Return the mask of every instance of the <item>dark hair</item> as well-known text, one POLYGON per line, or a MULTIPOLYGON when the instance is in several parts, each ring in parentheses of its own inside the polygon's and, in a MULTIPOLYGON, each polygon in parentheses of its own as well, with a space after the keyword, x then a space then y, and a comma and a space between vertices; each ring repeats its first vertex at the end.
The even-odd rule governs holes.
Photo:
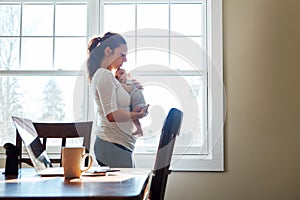
POLYGON ((118 47, 122 44, 126 44, 126 42, 124 38, 120 34, 116 33, 107 32, 102 38, 98 36, 91 39, 88 44, 88 50, 87 67, 88 77, 90 81, 91 81, 94 74, 100 66, 101 63, 104 56, 104 50, 106 47, 110 47, 110 48, 114 53, 114 49, 118 47))

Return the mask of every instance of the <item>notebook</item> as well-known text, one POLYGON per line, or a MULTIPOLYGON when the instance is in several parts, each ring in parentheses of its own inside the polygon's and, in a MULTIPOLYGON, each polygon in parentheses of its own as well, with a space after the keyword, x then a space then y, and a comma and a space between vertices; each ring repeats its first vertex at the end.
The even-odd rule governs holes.
MULTIPOLYGON (((64 176, 63 167, 53 167, 50 159, 47 154, 46 150, 44 150, 43 146, 39 138, 36 130, 31 120, 14 116, 11 117, 18 131, 30 158, 37 173, 42 176, 64 176)), ((107 173, 105 172, 120 171, 116 169, 111 169, 108 167, 92 167, 86 172, 82 173, 83 176, 104 175, 107 173)))

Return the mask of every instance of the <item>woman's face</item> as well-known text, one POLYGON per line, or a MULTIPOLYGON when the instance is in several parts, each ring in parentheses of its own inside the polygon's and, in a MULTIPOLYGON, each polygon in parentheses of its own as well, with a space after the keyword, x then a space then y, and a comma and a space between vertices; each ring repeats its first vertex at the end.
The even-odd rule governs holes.
POLYGON ((113 70, 113 69, 117 70, 118 69, 122 66, 124 62, 127 62, 126 53, 127 55, 127 45, 121 44, 119 47, 115 48, 111 55, 109 56, 110 64, 108 68, 109 70, 113 70))

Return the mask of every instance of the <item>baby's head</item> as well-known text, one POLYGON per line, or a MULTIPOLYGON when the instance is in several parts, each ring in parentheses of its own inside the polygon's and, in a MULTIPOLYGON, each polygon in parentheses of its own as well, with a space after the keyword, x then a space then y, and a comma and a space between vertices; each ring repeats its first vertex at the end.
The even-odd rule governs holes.
POLYGON ((120 81, 121 82, 122 82, 126 81, 127 77, 127 74, 125 70, 120 68, 115 72, 115 75, 116 79, 120 81))

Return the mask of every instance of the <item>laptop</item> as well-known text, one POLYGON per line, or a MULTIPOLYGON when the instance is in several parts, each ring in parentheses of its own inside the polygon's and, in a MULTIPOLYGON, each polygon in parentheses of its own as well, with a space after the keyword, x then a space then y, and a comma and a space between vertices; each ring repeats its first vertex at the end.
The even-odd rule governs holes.
MULTIPOLYGON (((36 171, 39 175, 44 176, 63 176, 64 172, 62 167, 53 167, 50 159, 39 138, 36 130, 31 120, 14 116, 11 117, 17 129, 27 151, 30 159, 31 160, 36 171)), ((117 171, 119 170, 111 169, 108 167, 92 167, 86 172, 82 173, 83 176, 103 175, 107 172, 117 171)))

